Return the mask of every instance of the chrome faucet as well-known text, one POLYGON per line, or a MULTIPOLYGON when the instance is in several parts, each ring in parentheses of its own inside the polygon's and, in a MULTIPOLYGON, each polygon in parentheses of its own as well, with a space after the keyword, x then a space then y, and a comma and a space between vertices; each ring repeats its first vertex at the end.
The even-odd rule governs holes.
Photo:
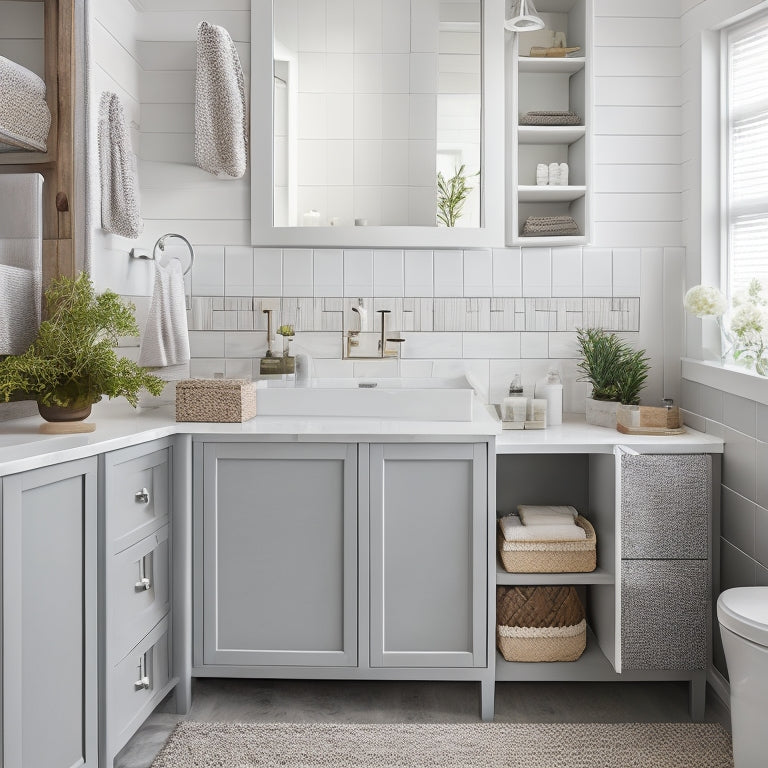
POLYGON ((367 313, 362 299, 358 299, 358 305, 350 307, 359 319, 359 326, 357 330, 351 329, 344 332, 344 351, 343 358, 348 359, 375 359, 396 358, 399 354, 399 350, 391 348, 389 344, 400 344, 404 342, 404 338, 387 336, 386 321, 386 315, 390 314, 390 310, 377 310, 381 317, 381 328, 379 333, 367 331, 367 313))
POLYGON ((396 357, 399 353, 395 350, 387 350, 387 343, 394 343, 401 344, 406 340, 400 337, 386 338, 385 331, 385 324, 386 315, 390 314, 391 310, 377 310, 381 316, 381 334, 378 346, 378 350, 381 358, 390 357, 396 357))

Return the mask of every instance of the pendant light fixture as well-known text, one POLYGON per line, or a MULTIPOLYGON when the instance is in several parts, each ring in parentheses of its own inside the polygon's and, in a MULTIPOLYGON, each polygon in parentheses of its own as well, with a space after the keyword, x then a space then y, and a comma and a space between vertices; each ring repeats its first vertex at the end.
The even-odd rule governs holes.
POLYGON ((515 0, 512 9, 512 16, 506 20, 504 25, 505 29, 514 32, 523 32, 539 30, 545 28, 545 23, 537 14, 536 9, 532 0, 515 0))

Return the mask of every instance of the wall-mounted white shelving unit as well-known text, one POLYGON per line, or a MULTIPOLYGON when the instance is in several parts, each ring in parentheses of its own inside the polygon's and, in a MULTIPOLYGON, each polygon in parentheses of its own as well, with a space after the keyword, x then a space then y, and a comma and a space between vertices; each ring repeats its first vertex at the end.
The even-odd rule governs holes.
POLYGON ((506 47, 507 85, 507 126, 508 166, 506 170, 507 242, 513 245, 544 246, 588 244, 591 232, 591 145, 592 105, 591 90, 592 39, 592 0, 540 0, 536 7, 549 29, 565 33, 568 46, 580 46, 579 56, 562 58, 528 57, 531 44, 538 45, 530 33, 508 34, 506 47), (521 236, 525 222, 529 216, 571 216, 580 228, 579 236, 521 236), (582 118, 580 126, 532 126, 519 124, 520 115, 533 110, 559 111, 568 110, 576 113, 582 118), (555 162, 569 164, 569 186, 536 186, 536 166, 541 163, 549 164, 555 162))

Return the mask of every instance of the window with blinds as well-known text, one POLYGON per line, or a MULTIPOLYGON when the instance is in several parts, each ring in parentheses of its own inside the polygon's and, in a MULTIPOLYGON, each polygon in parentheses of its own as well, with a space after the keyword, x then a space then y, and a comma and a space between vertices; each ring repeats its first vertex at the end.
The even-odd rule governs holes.
POLYGON ((752 278, 758 278, 768 290, 768 15, 762 15, 758 19, 726 30, 724 34, 726 66, 725 78, 726 108, 725 112, 726 126, 725 144, 727 169, 726 200, 728 261, 727 266, 728 293, 733 296, 746 288, 752 278))

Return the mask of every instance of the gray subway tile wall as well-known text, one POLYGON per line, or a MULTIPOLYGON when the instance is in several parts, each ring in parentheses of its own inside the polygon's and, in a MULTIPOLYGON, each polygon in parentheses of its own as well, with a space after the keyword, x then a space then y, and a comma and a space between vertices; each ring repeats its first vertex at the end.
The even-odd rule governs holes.
MULTIPOLYGON (((722 437, 725 441, 721 490, 720 557, 719 562, 720 590, 742 586, 768 585, 768 406, 691 381, 682 380, 682 402, 685 423, 693 428, 722 437)), ((720 634, 715 623, 714 639, 714 664, 720 672, 727 675, 720 634)))

